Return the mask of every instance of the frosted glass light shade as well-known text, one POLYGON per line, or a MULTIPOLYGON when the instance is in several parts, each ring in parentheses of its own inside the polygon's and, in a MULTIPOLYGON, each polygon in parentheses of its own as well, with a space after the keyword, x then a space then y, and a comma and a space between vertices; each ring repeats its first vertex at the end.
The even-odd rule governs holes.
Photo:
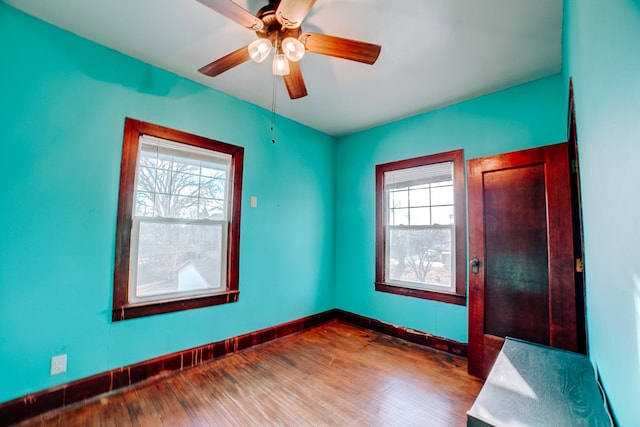
POLYGON ((298 40, 292 37, 286 37, 282 42, 282 48, 283 52, 289 60, 296 62, 300 60, 304 56, 305 48, 303 44, 298 40))
POLYGON ((272 69, 273 75, 277 75, 281 76, 290 74, 290 69, 289 64, 287 58, 284 54, 278 54, 274 56, 272 69))
POLYGON ((259 38, 248 45, 248 50, 251 57, 254 61, 259 63, 264 61, 268 57, 271 50, 272 46, 271 42, 267 39, 263 38, 259 38))

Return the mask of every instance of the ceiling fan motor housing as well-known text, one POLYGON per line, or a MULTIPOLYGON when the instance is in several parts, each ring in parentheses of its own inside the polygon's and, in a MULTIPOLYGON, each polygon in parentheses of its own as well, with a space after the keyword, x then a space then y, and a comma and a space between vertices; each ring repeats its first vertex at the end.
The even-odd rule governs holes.
POLYGON ((278 46, 278 50, 280 50, 281 41, 288 37, 298 39, 301 33, 301 27, 293 28, 282 28, 282 24, 276 19, 276 10, 280 2, 280 1, 270 0, 269 4, 263 7, 257 12, 256 17, 262 21, 264 25, 263 30, 256 31, 257 37, 269 39, 273 46, 278 46))

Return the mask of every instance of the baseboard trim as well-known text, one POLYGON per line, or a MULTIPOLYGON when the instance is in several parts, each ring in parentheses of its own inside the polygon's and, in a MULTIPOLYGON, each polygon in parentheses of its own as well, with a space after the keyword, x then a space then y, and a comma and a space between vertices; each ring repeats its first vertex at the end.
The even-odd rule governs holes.
POLYGON ((378 332, 403 339, 418 344, 423 345, 455 355, 467 358, 467 344, 429 334, 428 333, 396 325, 338 309, 334 309, 336 319, 378 332))
POLYGON ((117 390, 161 375, 190 368, 226 355, 315 327, 332 320, 338 320, 419 344, 427 346, 459 356, 466 357, 467 345, 411 329, 398 326, 338 309, 333 309, 321 313, 217 342, 170 354, 74 381, 28 395, 0 404, 0 426, 10 425, 54 409, 58 409, 99 395, 117 390))

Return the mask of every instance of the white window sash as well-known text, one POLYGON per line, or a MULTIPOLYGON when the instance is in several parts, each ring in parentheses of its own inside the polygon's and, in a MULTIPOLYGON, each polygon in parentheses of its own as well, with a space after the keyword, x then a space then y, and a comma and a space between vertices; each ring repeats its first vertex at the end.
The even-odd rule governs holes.
MULTIPOLYGON (((233 201, 231 197, 230 189, 234 186, 231 170, 232 156, 228 154, 192 146, 189 146, 171 141, 147 135, 141 135, 139 140, 140 142, 138 149, 138 159, 142 159, 142 152, 151 153, 165 154, 182 159, 199 161, 210 164, 216 169, 226 172, 226 176, 224 190, 224 208, 222 216, 228 220, 229 218, 233 201)), ((134 185, 134 197, 133 214, 135 217, 135 203, 137 195, 138 183, 140 171, 140 160, 136 166, 136 175, 134 185)))
POLYGON ((385 281, 390 284, 420 290, 432 290, 447 293, 455 293, 455 259, 456 254, 455 241, 455 224, 443 225, 397 226, 385 225, 385 259, 386 263, 385 268, 385 281), (390 276, 391 269, 390 244, 390 235, 392 229, 420 230, 446 229, 450 230, 451 239, 450 258, 451 277, 450 284, 446 286, 431 284, 422 282, 393 279, 390 276))
POLYGON ((172 299, 197 295, 211 295, 226 292, 226 267, 228 248, 228 221, 204 219, 198 220, 191 219, 134 217, 132 226, 131 243, 129 285, 129 301, 132 303, 139 303, 172 299), (199 225, 220 225, 222 230, 221 253, 221 273, 220 282, 223 286, 219 289, 207 289, 187 291, 180 291, 149 296, 141 297, 136 295, 138 272, 138 265, 139 233, 141 223, 155 223, 176 224, 199 225))

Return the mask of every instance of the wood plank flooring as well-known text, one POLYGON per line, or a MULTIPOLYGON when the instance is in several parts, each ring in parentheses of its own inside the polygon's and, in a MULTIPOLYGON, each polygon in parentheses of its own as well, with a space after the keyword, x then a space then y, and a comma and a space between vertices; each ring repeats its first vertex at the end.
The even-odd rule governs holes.
POLYGON ((467 360, 338 321, 332 321, 298 334, 235 353, 191 369, 135 385, 119 391, 25 421, 20 426, 341 426, 462 426, 466 424, 466 411, 470 408, 482 385, 481 381, 467 374, 467 360))

